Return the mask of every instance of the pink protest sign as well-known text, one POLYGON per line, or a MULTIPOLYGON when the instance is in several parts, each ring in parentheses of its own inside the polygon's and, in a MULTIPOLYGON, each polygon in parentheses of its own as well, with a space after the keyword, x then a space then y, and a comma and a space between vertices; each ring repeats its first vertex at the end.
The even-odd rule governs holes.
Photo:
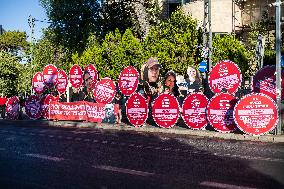
POLYGON ((64 93, 66 90, 68 83, 68 78, 66 73, 64 72, 66 71, 60 70, 59 69, 58 76, 58 82, 56 86, 57 91, 60 93, 64 93))
POLYGON ((103 78, 103 79, 96 83, 94 91, 94 96, 97 103, 102 103, 106 104, 110 103, 113 99, 116 93, 115 86, 114 82, 109 78, 103 78))
POLYGON ((234 108, 234 115, 235 121, 239 129, 243 131, 244 133, 252 135, 261 135, 266 133, 274 129, 277 124, 278 120, 278 116, 277 112, 278 110, 274 100, 268 96, 263 94, 257 94, 253 93, 243 97, 234 108))
POLYGON ((201 129, 205 127, 206 127, 207 123, 206 116, 206 108, 208 103, 208 99, 207 98, 204 94, 197 93, 193 93, 186 97, 186 98, 183 103, 182 110, 182 116, 184 121, 189 128, 196 129, 201 129))
POLYGON ((233 95, 225 93, 221 93, 214 96, 210 101, 207 106, 207 118, 211 126, 213 126, 215 130, 219 131, 220 132, 226 133, 234 131, 236 129, 236 125, 234 121, 233 114, 233 110, 235 105, 237 101, 233 95))
MULTIPOLYGON (((252 83, 253 92, 258 93, 262 93, 269 96, 270 97, 275 100, 276 100, 276 78, 275 74, 276 68, 275 66, 266 66, 258 71, 253 78, 253 85, 252 83)), ((282 80, 281 85, 281 99, 284 99, 284 71, 282 71, 282 77, 281 75, 282 80)))
POLYGON ((130 123, 136 127, 143 125, 146 120, 148 116, 148 105, 145 98, 141 95, 137 93, 135 93, 131 95, 127 101, 126 106, 126 114, 128 119, 130 123))
POLYGON ((138 72, 134 67, 130 66, 125 68, 121 71, 119 78, 119 88, 122 93, 123 94, 127 96, 128 96, 135 92, 138 85, 139 72, 138 74, 138 72))
POLYGON ((209 78, 209 85, 211 90, 215 93, 219 93, 223 90, 221 89, 225 89, 230 93, 235 93, 240 86, 241 86, 242 76, 240 71, 238 67, 234 62, 228 60, 224 60, 219 62, 213 67, 213 68, 210 73, 209 78))
POLYGON ((20 105, 19 98, 16 96, 9 98, 7 102, 6 103, 6 117, 9 119, 14 119, 12 120, 18 119, 19 115, 20 105))
POLYGON ((37 74, 36 72, 32 79, 32 87, 35 92, 35 93, 40 94, 45 90, 44 76, 43 75, 41 72, 37 72, 37 74))
POLYGON ((96 83, 98 79, 98 74, 96 69, 94 65, 93 64, 89 64, 89 65, 85 67, 85 71, 89 71, 88 72, 92 78, 92 88, 94 88, 96 83))
POLYGON ((41 106, 40 99, 39 97, 35 95, 30 95, 32 96, 29 96, 25 102, 25 108, 26 114, 27 114, 29 118, 33 119, 37 119, 41 117, 41 106))
POLYGON ((69 79, 72 86, 72 87, 77 88, 78 88, 82 85, 83 81, 83 75, 82 75, 83 73, 81 67, 78 65, 73 65, 70 70, 69 75, 69 79))
POLYGON ((55 86, 58 80, 58 71, 56 67, 57 66, 55 66, 51 64, 50 64, 46 66, 45 66, 42 73, 44 78, 44 82, 47 87, 51 87, 55 86))
POLYGON ((179 117, 179 105, 177 99, 173 95, 164 93, 160 95, 155 99, 155 100, 152 107, 152 111, 154 120, 158 126, 165 128, 169 128, 173 127, 179 117))
POLYGON ((49 119, 49 104, 53 101, 57 101, 58 99, 52 95, 50 94, 49 94, 45 96, 41 99, 41 112, 42 116, 46 119, 49 119))

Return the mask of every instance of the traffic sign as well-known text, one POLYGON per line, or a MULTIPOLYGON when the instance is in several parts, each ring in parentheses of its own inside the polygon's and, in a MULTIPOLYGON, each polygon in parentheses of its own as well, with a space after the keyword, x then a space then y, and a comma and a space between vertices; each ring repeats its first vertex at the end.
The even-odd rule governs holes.
POLYGON ((202 72, 206 72, 207 70, 207 62, 204 60, 200 62, 199 65, 199 71, 202 72))

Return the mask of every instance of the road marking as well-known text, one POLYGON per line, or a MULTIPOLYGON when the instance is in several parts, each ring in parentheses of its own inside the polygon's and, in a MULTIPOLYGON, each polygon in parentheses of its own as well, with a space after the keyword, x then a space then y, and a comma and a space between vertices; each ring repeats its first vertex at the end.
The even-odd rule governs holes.
POLYGON ((256 188, 241 186, 228 184, 222 183, 212 182, 206 181, 204 181, 200 183, 201 186, 212 187, 212 188, 227 189, 256 189, 256 188))
POLYGON ((55 156, 50 156, 39 154, 34 154, 30 153, 32 154, 25 154, 26 156, 33 157, 46 160, 55 161, 57 162, 65 160, 63 159, 65 158, 53 157, 55 156))
POLYGON ((94 168, 103 170, 115 172, 128 174, 132 175, 145 176, 151 176, 156 174, 154 173, 153 173, 141 171, 134 170, 121 168, 111 166, 97 165, 98 166, 93 166, 94 168))
POLYGON ((95 139, 94 138, 93 142, 96 143, 99 141, 95 139))

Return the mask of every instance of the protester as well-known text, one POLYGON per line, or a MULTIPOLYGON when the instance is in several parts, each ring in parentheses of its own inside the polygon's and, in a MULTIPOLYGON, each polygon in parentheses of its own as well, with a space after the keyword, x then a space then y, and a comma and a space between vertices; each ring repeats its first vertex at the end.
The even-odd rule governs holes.
POLYGON ((4 119, 5 118, 6 104, 7 99, 6 96, 5 96, 2 94, 1 93, 0 100, 0 116, 4 119))
POLYGON ((71 102, 81 101, 83 98, 82 94, 84 94, 80 91, 82 90, 79 88, 72 87, 71 94, 71 102))
POLYGON ((85 71, 83 75, 83 98, 82 100, 90 102, 95 102, 93 91, 92 84, 93 80, 92 77, 88 71, 85 71))
POLYGON ((170 71, 168 72, 167 72, 164 78, 164 80, 161 92, 169 93, 174 95, 174 96, 178 98, 180 95, 180 94, 176 81, 176 76, 175 72, 171 71, 170 71))
POLYGON ((60 94, 59 98, 59 102, 67 102, 67 96, 65 91, 64 93, 60 94))

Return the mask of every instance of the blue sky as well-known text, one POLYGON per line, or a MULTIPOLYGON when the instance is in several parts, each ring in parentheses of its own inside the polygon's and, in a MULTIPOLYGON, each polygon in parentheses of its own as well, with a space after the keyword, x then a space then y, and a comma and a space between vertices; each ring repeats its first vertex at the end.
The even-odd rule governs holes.
MULTIPOLYGON (((13 30, 25 31, 26 32, 28 36, 30 36, 31 30, 29 26, 28 21, 29 15, 38 20, 47 20, 47 15, 46 17, 45 11, 40 5, 39 0, 0 0, 0 24, 6 31, 13 30)), ((34 36, 37 40, 41 37, 42 32, 42 28, 46 28, 49 24, 40 22, 36 21, 38 22, 35 22, 35 31, 34 36)))

